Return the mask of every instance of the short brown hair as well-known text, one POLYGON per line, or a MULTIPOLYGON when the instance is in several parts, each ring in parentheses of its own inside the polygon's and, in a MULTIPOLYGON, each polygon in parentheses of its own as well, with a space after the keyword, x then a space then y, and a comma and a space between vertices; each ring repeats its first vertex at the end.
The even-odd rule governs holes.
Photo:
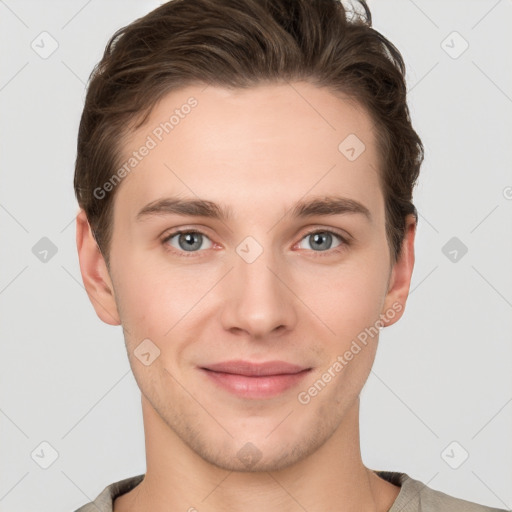
POLYGON ((132 129, 142 125, 159 99, 172 90, 199 83, 238 88, 247 88, 265 82, 277 83, 295 80, 306 80, 320 87, 325 87, 357 101, 370 116, 374 124, 380 159, 379 174, 385 201, 387 239, 393 262, 399 256, 405 232, 405 217, 412 213, 418 221, 416 209, 412 202, 412 193, 424 156, 422 143, 412 126, 406 99, 405 64, 397 48, 372 27, 371 13, 365 1, 360 0, 356 9, 349 10, 338 0, 171 0, 115 33, 107 44, 103 57, 91 74, 79 129, 74 181, 75 192, 80 207, 84 209, 98 244, 107 262, 112 228, 112 209, 115 190, 100 199, 94 192, 112 176, 120 164, 123 137, 132 129))

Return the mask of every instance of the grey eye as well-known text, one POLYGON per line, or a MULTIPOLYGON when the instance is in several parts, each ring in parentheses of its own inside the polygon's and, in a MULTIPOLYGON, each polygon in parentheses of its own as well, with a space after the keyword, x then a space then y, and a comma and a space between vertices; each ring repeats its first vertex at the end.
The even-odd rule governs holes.
POLYGON ((191 231, 183 231, 171 235, 167 238, 166 242, 176 249, 185 251, 186 252, 197 252, 202 246, 204 241, 209 239, 203 234, 199 232, 191 231), (176 240, 178 245, 175 244, 176 240))
MULTIPOLYGON (((305 248, 317 251, 325 251, 333 248, 332 246, 333 240, 333 236, 341 241, 341 238, 337 234, 327 231, 315 231, 317 232, 307 234, 302 240, 310 240, 309 245, 311 246, 305 248)), ((335 247, 342 244, 340 241, 335 247)))

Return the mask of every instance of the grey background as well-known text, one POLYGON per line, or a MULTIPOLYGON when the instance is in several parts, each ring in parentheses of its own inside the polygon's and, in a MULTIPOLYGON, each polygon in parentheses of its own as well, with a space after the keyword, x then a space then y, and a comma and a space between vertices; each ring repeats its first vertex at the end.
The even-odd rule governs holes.
MULTIPOLYGON (((434 488, 468 500, 508 509, 512 508, 512 342, 512 204, 511 133, 512 95, 511 36, 512 1, 372 0, 373 24, 398 47, 406 60, 412 120, 425 145, 426 157, 414 199, 420 213, 412 288, 404 319, 382 332, 375 365, 362 394, 361 429, 362 453, 365 464, 374 469, 402 471, 434 488), (469 46, 460 56, 466 40, 469 46)), ((70 511, 95 498, 107 484, 145 471, 144 439, 138 387, 131 374, 120 327, 107 326, 97 318, 82 286, 75 246, 74 219, 77 209, 72 186, 77 131, 87 78, 112 32, 161 4, 153 0, 88 0, 56 1, 0 0, 0 173, 0 261, 1 352, 0 363, 0 511, 70 511), (46 30, 59 45, 53 54, 43 59, 31 46, 32 42, 50 50, 52 41, 40 33, 46 30), (49 248, 46 236, 55 247, 42 262, 37 252, 49 248), (51 462, 54 449, 58 457, 46 470, 40 466, 51 462)))

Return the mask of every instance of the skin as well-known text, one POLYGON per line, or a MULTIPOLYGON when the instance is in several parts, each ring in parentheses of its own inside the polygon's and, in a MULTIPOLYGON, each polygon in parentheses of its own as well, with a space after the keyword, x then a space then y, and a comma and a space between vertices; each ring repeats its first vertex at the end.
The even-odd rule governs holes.
POLYGON ((359 105, 304 81, 291 84, 267 84, 240 91, 194 85, 169 93, 156 106, 147 122, 125 140, 125 158, 144 143, 149 133, 193 95, 199 104, 125 177, 116 191, 109 270, 95 243, 83 210, 77 215, 77 243, 83 282, 98 316, 107 324, 123 326, 129 361, 141 392, 147 463, 146 479, 133 490, 115 500, 115 512, 140 510, 257 511, 278 512, 334 510, 388 511, 401 489, 381 479, 361 461, 359 430, 359 396, 371 369, 378 344, 378 334, 306 405, 298 402, 297 393, 308 389, 349 347, 358 334, 381 318, 387 327, 403 315, 414 264, 415 219, 409 217, 400 259, 392 263, 385 231, 384 201, 378 175, 379 161, 371 119, 359 105), (244 399, 215 386, 196 367, 231 359, 258 361, 283 360, 313 369, 296 387, 268 399, 244 399), (158 215, 136 220, 137 213, 149 202, 172 195, 221 203, 232 208, 233 218, 225 222, 205 217, 158 215), (296 200, 335 194, 361 202, 371 213, 371 221, 361 214, 319 215, 304 220, 291 217, 290 208, 296 200), (206 234, 199 249, 187 253, 178 235, 168 242, 163 239, 175 228, 197 229, 206 234), (364 142, 366 149, 355 161, 349 161, 337 147, 351 132, 364 142), (250 264, 235 251, 248 235, 254 238, 264 251, 250 264), (142 364, 133 352, 148 337, 161 353, 149 366, 142 364), (335 237, 319 248, 307 231, 313 229, 334 231, 351 240, 348 246, 335 237), (260 459, 250 467, 236 453, 250 441, 260 459), (389 318, 394 303, 402 309, 389 318))

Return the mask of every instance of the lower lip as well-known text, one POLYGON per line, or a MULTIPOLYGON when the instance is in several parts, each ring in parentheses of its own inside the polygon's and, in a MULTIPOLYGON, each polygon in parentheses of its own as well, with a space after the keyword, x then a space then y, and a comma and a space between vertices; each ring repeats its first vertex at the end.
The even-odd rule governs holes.
POLYGON ((237 374, 222 373, 204 369, 201 369, 204 374, 219 386, 236 395, 244 398, 261 399, 273 397, 297 385, 311 371, 309 369, 293 374, 287 374, 263 376, 245 376, 237 374))

